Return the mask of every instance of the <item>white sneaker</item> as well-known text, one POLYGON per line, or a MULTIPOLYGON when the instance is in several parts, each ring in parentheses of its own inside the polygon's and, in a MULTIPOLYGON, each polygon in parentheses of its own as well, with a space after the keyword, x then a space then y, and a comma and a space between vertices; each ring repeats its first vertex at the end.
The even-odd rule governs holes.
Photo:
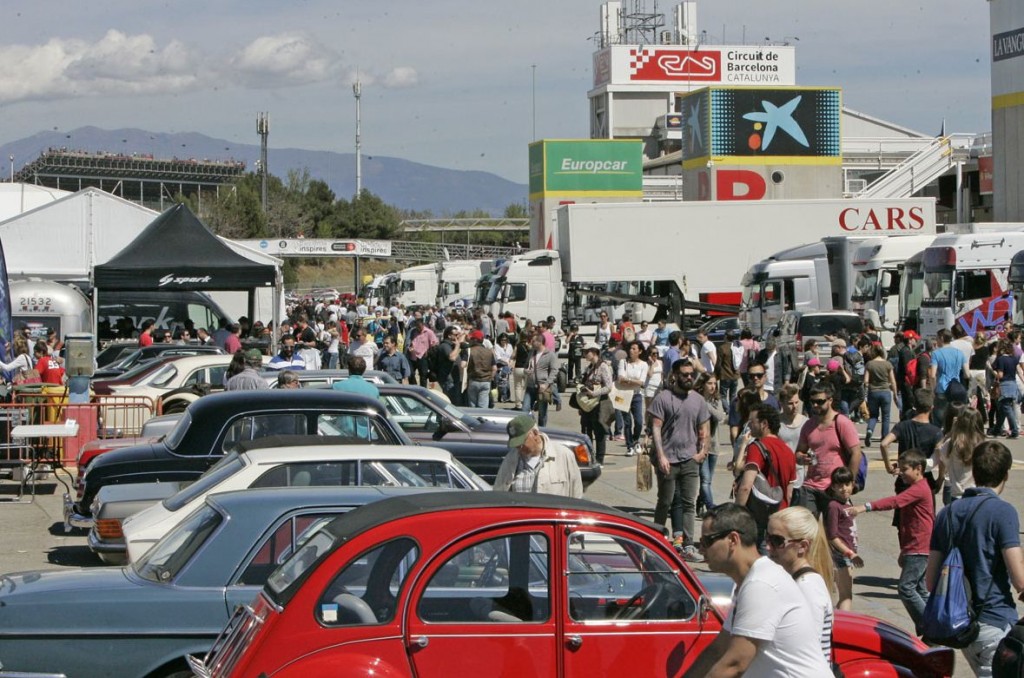
POLYGON ((636 453, 635 448, 628 448, 626 454, 627 457, 631 457, 635 456, 636 453))

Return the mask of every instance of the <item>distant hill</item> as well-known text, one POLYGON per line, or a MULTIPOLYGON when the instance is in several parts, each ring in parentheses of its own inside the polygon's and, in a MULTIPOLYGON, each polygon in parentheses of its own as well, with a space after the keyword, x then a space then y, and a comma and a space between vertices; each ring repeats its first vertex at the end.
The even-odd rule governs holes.
MULTIPOLYGON (((508 204, 526 202, 528 187, 486 172, 452 170, 400 159, 375 155, 362 160, 363 187, 400 209, 427 210, 439 217, 453 214, 461 210, 484 210, 499 217, 508 204)), ((157 158, 190 158, 220 160, 232 159, 245 161, 248 170, 254 169, 260 150, 258 144, 241 144, 194 133, 167 134, 135 129, 104 130, 94 127, 83 127, 67 132, 44 132, 0 146, 0 159, 14 155, 16 171, 33 160, 49 147, 65 147, 74 150, 153 154, 157 158)), ((273 175, 285 178, 289 170, 309 169, 311 177, 325 181, 339 197, 351 197, 355 191, 355 155, 351 153, 273 148, 268 149, 268 164, 273 175)))

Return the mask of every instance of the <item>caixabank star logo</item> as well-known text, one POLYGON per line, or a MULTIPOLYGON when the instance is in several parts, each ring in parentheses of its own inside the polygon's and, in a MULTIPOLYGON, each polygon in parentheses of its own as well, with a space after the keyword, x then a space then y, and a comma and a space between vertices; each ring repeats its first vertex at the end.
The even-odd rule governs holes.
POLYGON ((787 156, 838 157, 841 152, 840 125, 840 92, 833 89, 809 89, 805 90, 785 89, 712 89, 711 120, 712 156, 787 156))

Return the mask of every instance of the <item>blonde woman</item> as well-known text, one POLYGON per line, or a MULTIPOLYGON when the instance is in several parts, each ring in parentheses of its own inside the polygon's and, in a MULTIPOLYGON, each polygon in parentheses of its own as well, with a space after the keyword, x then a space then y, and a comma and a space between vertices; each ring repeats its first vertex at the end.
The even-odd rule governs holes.
POLYGON ((766 533, 769 557, 784 568, 794 579, 803 593, 812 611, 815 626, 821 629, 821 645, 826 661, 831 665, 831 645, 834 610, 831 597, 832 585, 832 559, 824 531, 819 522, 807 508, 795 506, 781 510, 770 517, 766 533))
POLYGON ((4 363, 0 360, 0 370, 7 371, 12 371, 14 380, 23 375, 34 368, 28 343, 24 336, 17 334, 12 341, 12 351, 15 358, 9 363, 4 363))

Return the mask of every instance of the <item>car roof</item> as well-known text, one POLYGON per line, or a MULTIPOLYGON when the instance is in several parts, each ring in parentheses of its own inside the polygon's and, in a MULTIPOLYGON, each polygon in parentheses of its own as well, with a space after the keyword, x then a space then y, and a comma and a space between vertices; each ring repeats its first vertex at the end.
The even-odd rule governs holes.
POLYGON ((189 411, 194 419, 198 416, 217 416, 219 412, 224 416, 248 411, 306 409, 329 407, 333 409, 369 410, 387 417, 386 409, 378 400, 350 393, 328 389, 302 389, 288 390, 266 389, 211 393, 190 404, 189 411))
MULTIPOLYGON (((368 502, 378 503, 380 499, 391 497, 396 498, 422 490, 422 488, 377 487, 369 486, 338 486, 324 487, 302 486, 267 488, 251 488, 207 495, 206 504, 219 509, 229 514, 237 514, 241 512, 251 515, 256 512, 273 514, 297 508, 315 508, 323 506, 351 505, 360 507, 368 502)), ((477 494, 471 491, 464 494, 477 494)))
POLYGON ((645 522, 635 516, 609 506, 586 500, 541 493, 524 493, 496 492, 478 493, 451 491, 446 491, 416 496, 401 496, 381 501, 362 507, 348 514, 343 524, 339 523, 331 531, 338 537, 351 537, 389 522, 428 513, 470 509, 502 509, 517 508, 578 511, 603 514, 608 516, 633 522, 645 522))
POLYGON ((322 444, 312 445, 294 445, 242 450, 240 454, 246 457, 254 464, 276 463, 281 461, 360 460, 365 459, 387 461, 395 460, 436 461, 448 463, 453 459, 450 452, 437 447, 398 445, 370 445, 366 444, 342 445, 323 444, 323 437, 309 436, 319 440, 322 444))
MULTIPOLYGON (((322 378, 348 378, 350 374, 348 369, 321 369, 317 370, 303 369, 291 370, 297 375, 300 381, 322 378)), ((395 384, 399 383, 387 372, 377 370, 365 370, 364 377, 377 377, 388 383, 395 384)), ((260 376, 267 378, 276 378, 278 374, 291 368, 286 367, 282 369, 263 368, 260 372, 260 376)))

